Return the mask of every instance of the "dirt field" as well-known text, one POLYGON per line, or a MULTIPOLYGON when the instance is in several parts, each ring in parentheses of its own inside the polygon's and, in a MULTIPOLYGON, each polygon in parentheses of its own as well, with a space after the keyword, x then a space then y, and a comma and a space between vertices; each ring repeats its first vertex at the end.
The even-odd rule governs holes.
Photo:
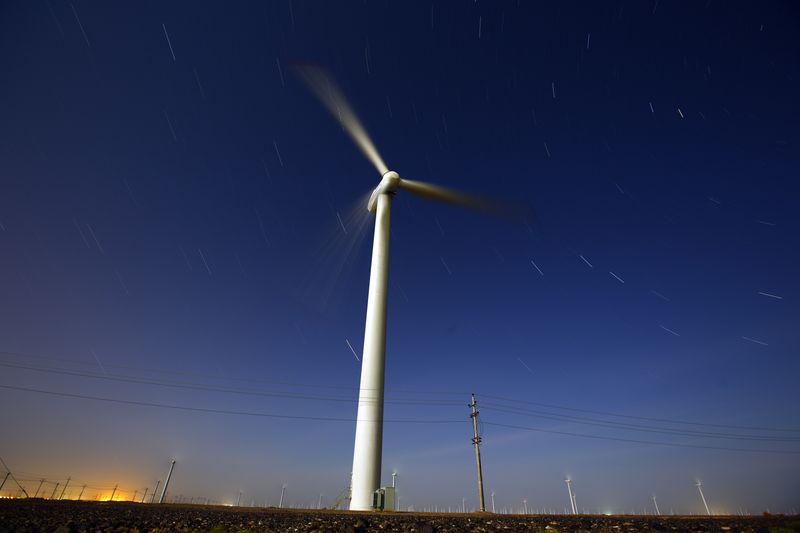
POLYGON ((533 516, 478 514, 382 513, 261 509, 190 505, 87 502, 32 500, 0 500, 0 532, 51 532, 108 531, 121 532, 144 531, 176 531, 180 532, 211 531, 215 533, 248 531, 257 532, 351 532, 386 531, 413 532, 568 531, 605 531, 617 533, 639 531, 735 531, 783 533, 800 532, 800 517, 769 516, 765 517, 713 517, 555 516, 533 516))

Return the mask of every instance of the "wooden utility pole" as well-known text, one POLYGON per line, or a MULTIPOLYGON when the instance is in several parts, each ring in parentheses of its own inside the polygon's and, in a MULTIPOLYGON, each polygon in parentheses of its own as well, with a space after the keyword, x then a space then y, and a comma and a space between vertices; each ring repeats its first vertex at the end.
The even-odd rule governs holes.
POLYGON ((473 437, 472 441, 475 449, 477 476, 479 499, 479 508, 480 512, 485 512, 485 508, 484 493, 482 471, 480 452, 480 448, 481 438, 478 434, 478 428, 477 419, 478 417, 477 404, 474 393, 471 395, 472 399, 471 404, 468 405, 471 407, 471 416, 473 424, 473 437))
POLYGON ((71 479, 72 478, 68 477, 60 495, 59 500, 64 498, 65 492, 68 486, 71 479))

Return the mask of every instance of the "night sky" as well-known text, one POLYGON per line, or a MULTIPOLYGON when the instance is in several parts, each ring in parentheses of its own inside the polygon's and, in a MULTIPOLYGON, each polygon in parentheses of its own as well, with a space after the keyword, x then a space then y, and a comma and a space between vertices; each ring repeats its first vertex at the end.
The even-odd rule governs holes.
POLYGON ((84 497, 130 497, 164 479, 171 458, 178 460, 169 495, 232 502, 276 505, 284 483, 288 505, 330 505, 349 482, 373 225, 365 200, 381 178, 296 74, 296 65, 317 64, 338 81, 390 168, 408 177, 512 203, 534 214, 522 222, 437 204, 398 192, 392 210, 383 484, 396 469, 402 508, 477 506, 468 395, 478 395, 486 493, 495 492, 497 508, 563 511, 569 505, 564 477, 573 478, 578 508, 590 512, 652 512, 655 493, 662 512, 703 513, 695 482, 700 479, 713 512, 791 511, 800 508, 800 414, 797 392, 800 344, 799 78, 798 9, 794 2, 606 2, 430 1, 116 2, 22 0, 0 6, 0 455, 29 491, 71 478, 69 496, 88 484, 84 497))

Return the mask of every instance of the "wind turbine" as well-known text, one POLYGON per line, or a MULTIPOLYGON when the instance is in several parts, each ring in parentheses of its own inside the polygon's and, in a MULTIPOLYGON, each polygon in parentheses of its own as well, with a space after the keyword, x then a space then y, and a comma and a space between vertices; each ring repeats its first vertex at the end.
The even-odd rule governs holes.
POLYGON ((568 487, 570 502, 571 506, 572 514, 577 514, 577 512, 575 498, 572 491, 572 480, 568 478, 564 480, 568 487))
POLYGON ((696 480, 696 485, 700 493, 707 515, 711 516, 711 514, 710 510, 708 506, 702 490, 702 482, 698 480, 697 482, 696 480))
POLYGON ((401 178, 397 172, 389 170, 345 97, 330 77, 320 67, 298 66, 294 69, 339 123, 363 154, 373 165, 382 179, 370 195, 367 210, 376 215, 365 326, 364 343, 353 459, 350 510, 371 510, 373 505, 373 493, 380 487, 384 400, 385 358, 391 201, 398 190, 406 191, 422 198, 490 212, 503 213, 509 211, 498 204, 435 185, 401 178))

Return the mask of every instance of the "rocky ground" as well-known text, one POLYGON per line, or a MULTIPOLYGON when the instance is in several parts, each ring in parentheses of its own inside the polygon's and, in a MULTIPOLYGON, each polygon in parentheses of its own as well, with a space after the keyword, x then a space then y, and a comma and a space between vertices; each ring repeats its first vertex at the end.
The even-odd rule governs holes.
POLYGON ((718 517, 570 516, 534 516, 479 514, 384 513, 236 508, 230 507, 187 505, 29 500, 0 500, 0 532, 92 532, 101 531, 124 532, 146 531, 159 532, 182 532, 209 531, 215 533, 251 531, 256 532, 367 532, 375 531, 432 533, 437 532, 554 531, 630 532, 649 531, 729 531, 783 533, 800 532, 800 517, 770 516, 746 517, 732 516, 718 517))

